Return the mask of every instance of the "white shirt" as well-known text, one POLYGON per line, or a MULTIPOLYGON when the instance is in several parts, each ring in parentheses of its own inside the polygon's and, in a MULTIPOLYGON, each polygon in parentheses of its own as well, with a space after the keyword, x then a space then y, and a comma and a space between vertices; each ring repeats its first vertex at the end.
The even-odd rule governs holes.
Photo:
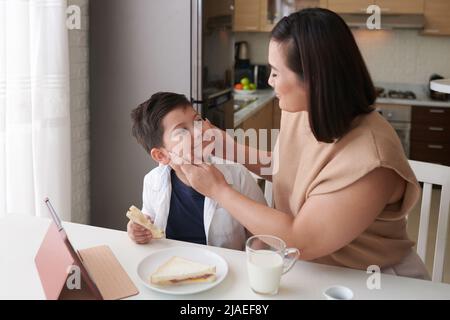
MULTIPOLYGON (((231 249, 244 250, 247 236, 245 228, 215 201, 205 196, 204 207, 204 225, 207 245, 217 246, 231 249)), ((155 225, 165 231, 170 209, 171 191, 171 176, 170 178, 171 167, 167 165, 161 165, 149 172, 144 178, 143 191, 143 205, 142 212, 151 217, 155 225)), ((214 164, 223 174, 227 183, 231 185, 236 190, 249 198, 261 203, 267 205, 264 195, 254 179, 245 167, 239 164, 233 163, 220 163, 220 159, 212 158, 214 164)))

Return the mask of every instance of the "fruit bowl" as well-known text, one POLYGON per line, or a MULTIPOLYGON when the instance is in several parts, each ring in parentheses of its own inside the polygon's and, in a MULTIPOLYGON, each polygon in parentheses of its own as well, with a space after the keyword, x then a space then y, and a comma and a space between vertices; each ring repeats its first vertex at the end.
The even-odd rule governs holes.
POLYGON ((256 89, 254 90, 244 90, 236 89, 235 87, 234 92, 234 93, 242 95, 250 95, 255 94, 257 90, 256 89))

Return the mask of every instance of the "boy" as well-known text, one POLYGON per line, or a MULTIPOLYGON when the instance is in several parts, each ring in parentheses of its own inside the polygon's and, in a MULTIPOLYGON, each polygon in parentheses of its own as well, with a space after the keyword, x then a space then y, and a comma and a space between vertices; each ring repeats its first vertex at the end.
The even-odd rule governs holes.
MULTIPOLYGON (((201 140, 202 131, 198 129, 203 120, 197 113, 184 95, 166 92, 158 92, 132 112, 133 128, 133 135, 155 161, 159 163, 159 167, 152 170, 145 176, 143 188, 143 206, 142 211, 156 226, 165 231, 166 238, 240 250, 244 249, 247 236, 245 228, 213 200, 202 195, 190 187, 179 166, 179 158, 183 161, 202 160, 202 153, 208 143, 201 140)), ((218 169, 224 174, 226 180, 238 191, 256 201, 266 204, 263 193, 247 170, 241 164, 215 164, 218 169)), ((127 228, 130 238, 137 243, 142 244, 148 243, 152 237, 150 232, 142 227, 129 221, 127 228)), ((212 158, 212 162, 216 163, 218 159, 212 158)))

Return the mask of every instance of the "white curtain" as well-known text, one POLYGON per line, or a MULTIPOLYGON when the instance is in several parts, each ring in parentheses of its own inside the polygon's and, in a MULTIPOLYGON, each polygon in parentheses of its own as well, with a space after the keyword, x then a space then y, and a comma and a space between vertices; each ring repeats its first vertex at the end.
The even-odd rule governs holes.
POLYGON ((68 32, 66 25, 66 0, 0 0, 0 217, 12 214, 49 216, 42 199, 49 196, 53 205, 63 220, 70 220, 71 179, 70 144, 70 114, 68 32))

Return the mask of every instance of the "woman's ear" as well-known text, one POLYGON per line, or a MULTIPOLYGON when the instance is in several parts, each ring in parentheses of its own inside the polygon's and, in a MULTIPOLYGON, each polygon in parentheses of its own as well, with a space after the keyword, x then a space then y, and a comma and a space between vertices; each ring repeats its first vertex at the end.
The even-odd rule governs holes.
POLYGON ((170 158, 167 152, 166 153, 163 149, 157 148, 152 148, 150 152, 151 157, 157 162, 161 164, 166 165, 170 163, 170 158))

